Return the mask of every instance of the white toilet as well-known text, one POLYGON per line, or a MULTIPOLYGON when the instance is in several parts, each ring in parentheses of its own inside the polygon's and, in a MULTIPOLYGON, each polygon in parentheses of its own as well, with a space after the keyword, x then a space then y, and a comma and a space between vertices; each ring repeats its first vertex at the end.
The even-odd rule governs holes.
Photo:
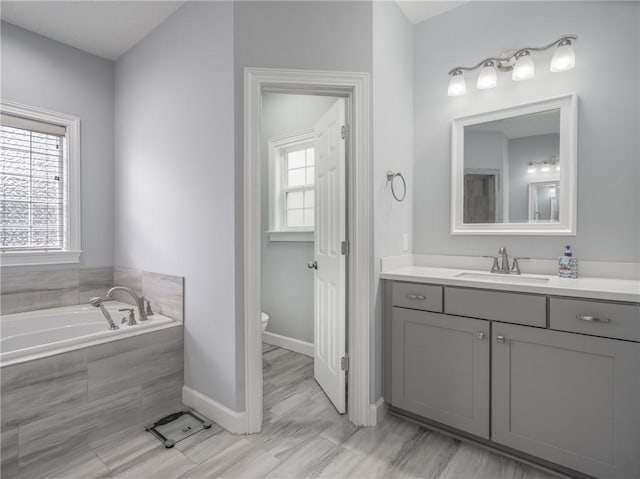
POLYGON ((269 316, 266 313, 262 312, 261 315, 262 330, 263 332, 265 331, 269 320, 269 316))

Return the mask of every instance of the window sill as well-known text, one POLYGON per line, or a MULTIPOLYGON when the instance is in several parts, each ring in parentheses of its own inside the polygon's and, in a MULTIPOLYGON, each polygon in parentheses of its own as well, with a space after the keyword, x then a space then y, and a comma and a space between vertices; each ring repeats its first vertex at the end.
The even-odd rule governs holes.
POLYGON ((268 236, 268 240, 274 242, 314 242, 314 231, 267 231, 266 233, 268 236))
POLYGON ((57 264, 66 264, 79 263, 82 251, 77 250, 71 251, 32 251, 0 252, 0 265, 4 267, 11 266, 31 266, 57 264))

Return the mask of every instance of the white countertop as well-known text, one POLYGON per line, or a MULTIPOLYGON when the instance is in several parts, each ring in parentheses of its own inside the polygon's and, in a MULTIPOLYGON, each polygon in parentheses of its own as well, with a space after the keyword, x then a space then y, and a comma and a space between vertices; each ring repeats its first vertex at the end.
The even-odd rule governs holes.
MULTIPOLYGON (((487 274, 487 279, 475 279, 456 277, 464 273, 486 273, 488 271, 421 266, 406 266, 387 270, 380 274, 381 279, 445 285, 497 290, 594 299, 640 303, 640 281, 634 280, 585 277, 574 279, 560 278, 556 276, 537 274, 523 274, 522 277, 539 278, 547 278, 548 282, 542 284, 495 282, 491 280, 492 274, 487 274)), ((507 281, 508 277, 500 275, 499 281, 507 281)))

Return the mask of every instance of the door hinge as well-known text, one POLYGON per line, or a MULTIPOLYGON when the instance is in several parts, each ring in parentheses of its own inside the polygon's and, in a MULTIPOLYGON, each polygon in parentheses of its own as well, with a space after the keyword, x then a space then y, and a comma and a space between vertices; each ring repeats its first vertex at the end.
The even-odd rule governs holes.
POLYGON ((341 128, 341 138, 344 140, 348 140, 349 138, 349 126, 347 125, 343 125, 341 128))
POLYGON ((349 242, 347 241, 342 241, 341 244, 341 254, 347 256, 345 255, 349 255, 349 242))
POLYGON ((348 355, 346 355, 342 357, 340 362, 341 366, 341 370, 346 371, 350 370, 349 369, 349 359, 348 355))

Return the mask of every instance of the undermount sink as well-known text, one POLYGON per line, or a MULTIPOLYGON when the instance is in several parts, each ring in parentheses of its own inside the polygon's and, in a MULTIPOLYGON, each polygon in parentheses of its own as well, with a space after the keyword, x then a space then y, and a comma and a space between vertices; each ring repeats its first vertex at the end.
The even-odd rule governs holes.
POLYGON ((490 282, 526 284, 545 284, 549 282, 549 278, 518 275, 511 275, 505 274, 505 275, 493 273, 478 273, 464 272, 456 275, 455 277, 464 279, 485 281, 490 282))

